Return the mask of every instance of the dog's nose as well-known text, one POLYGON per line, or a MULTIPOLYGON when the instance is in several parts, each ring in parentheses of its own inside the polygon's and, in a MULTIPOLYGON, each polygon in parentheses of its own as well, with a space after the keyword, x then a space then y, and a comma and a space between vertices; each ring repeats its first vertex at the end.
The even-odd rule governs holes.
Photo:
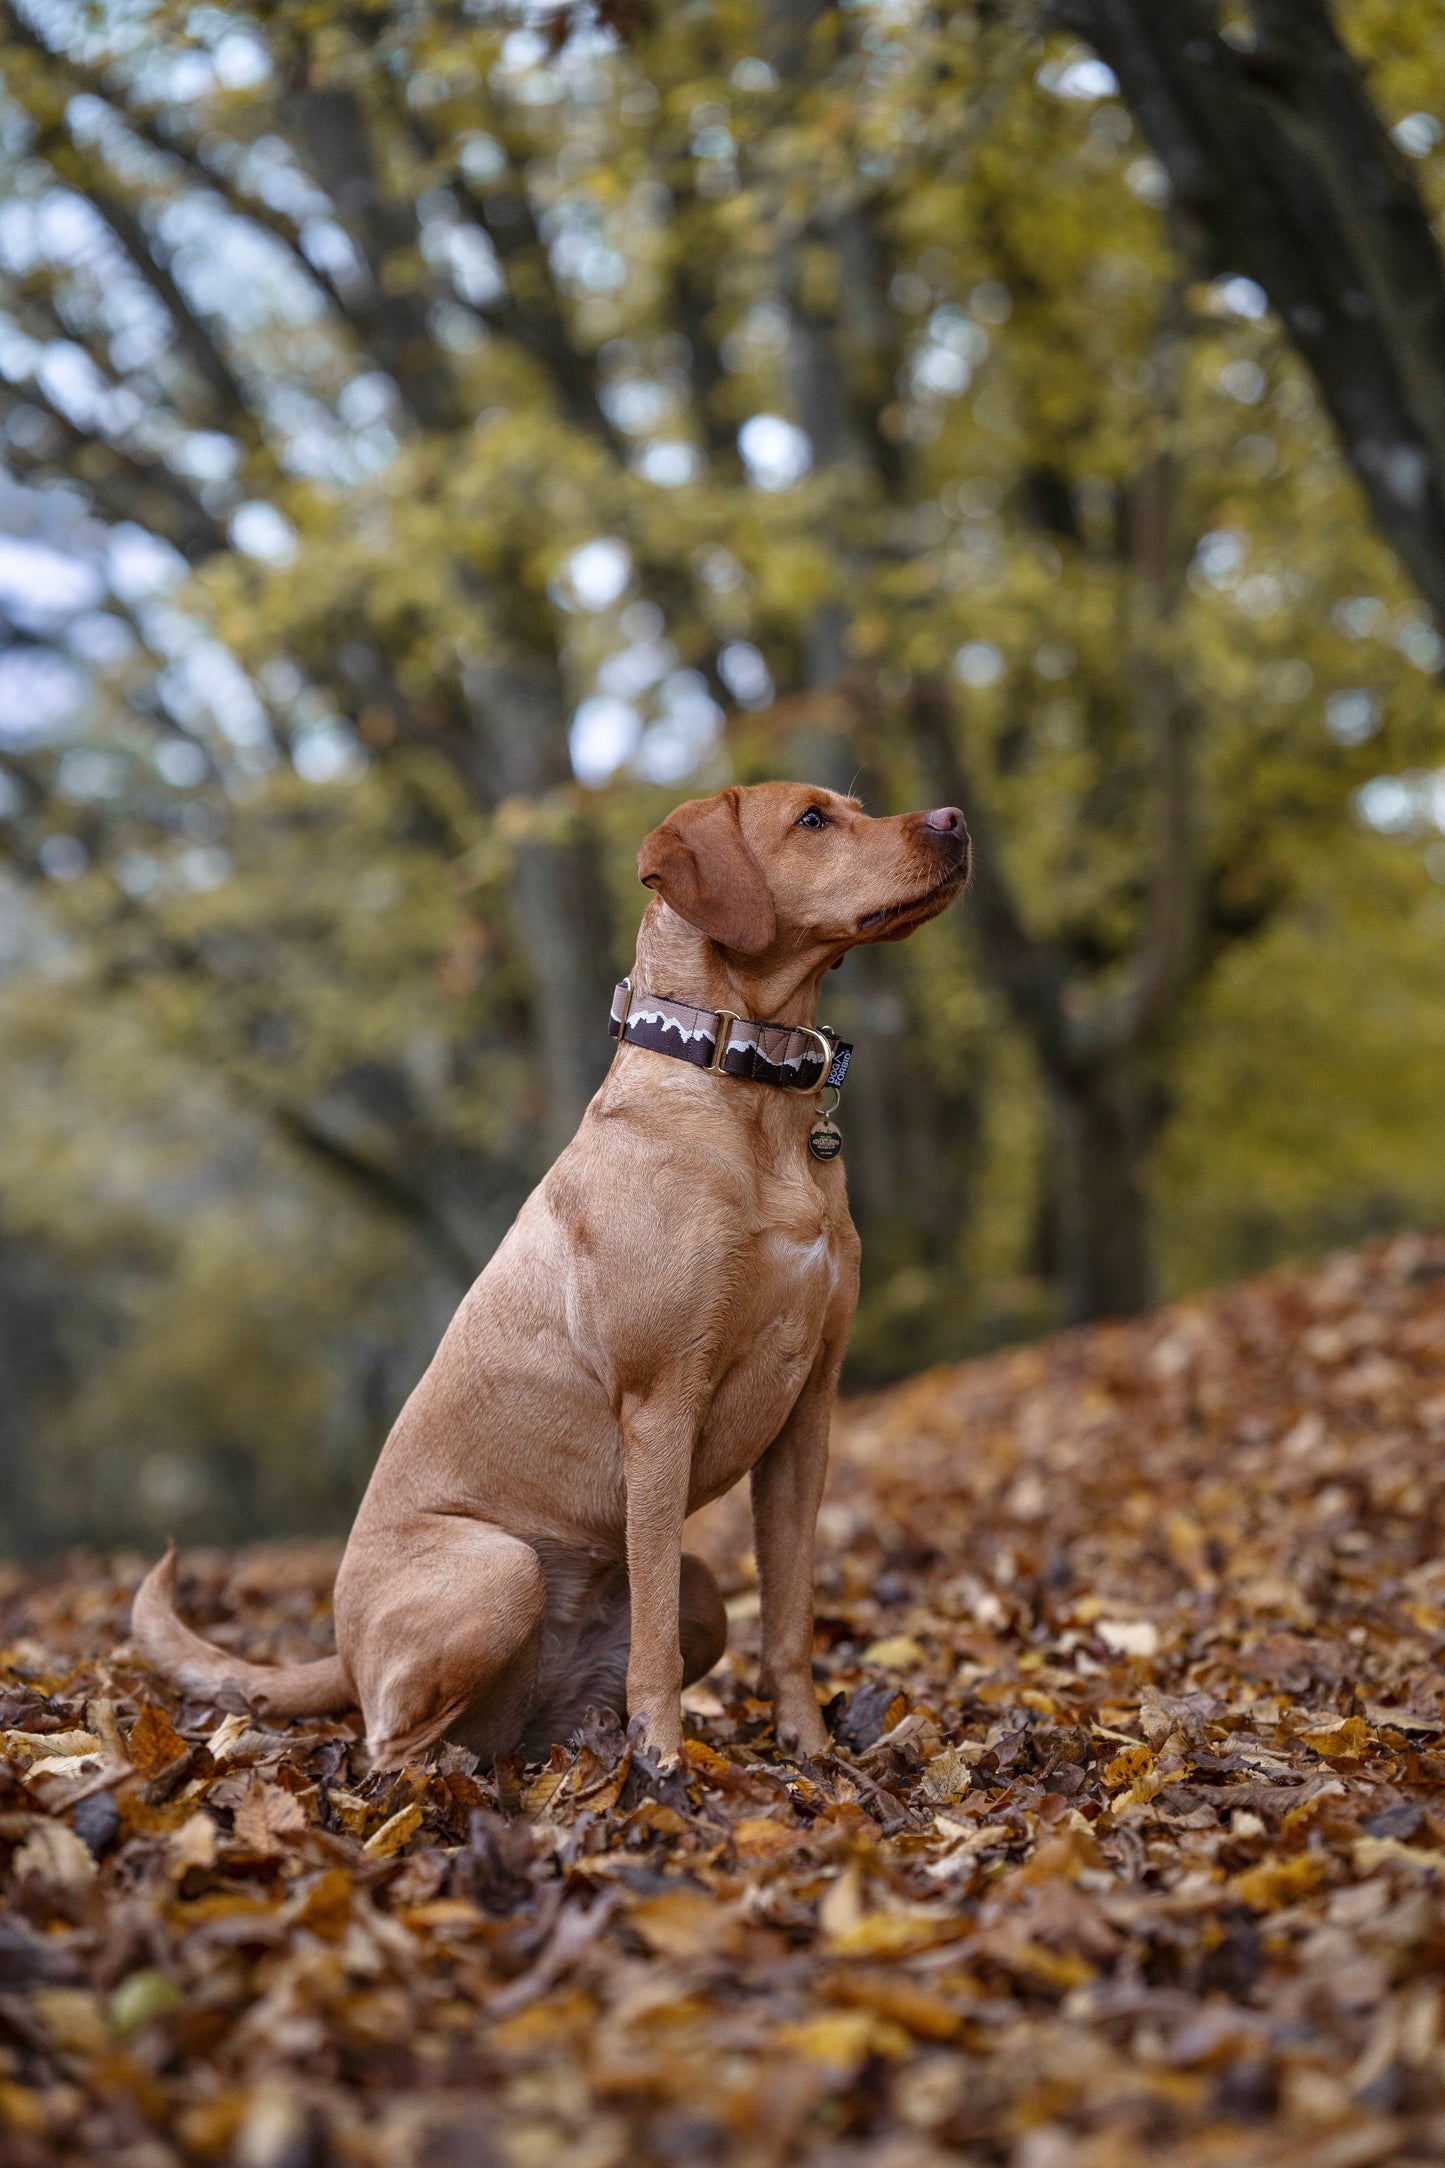
POLYGON ((924 826, 933 831, 961 838, 967 838, 967 828, 963 812, 955 806, 944 806, 932 809, 924 815, 924 826))

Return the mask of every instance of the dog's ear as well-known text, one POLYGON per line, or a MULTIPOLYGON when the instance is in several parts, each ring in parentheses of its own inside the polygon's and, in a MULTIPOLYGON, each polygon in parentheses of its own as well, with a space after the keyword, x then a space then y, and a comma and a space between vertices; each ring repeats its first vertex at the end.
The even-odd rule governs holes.
POLYGON ((644 840, 638 859, 639 878, 681 916, 720 945, 744 956, 759 956, 771 946, 776 936, 776 915, 763 873, 743 834, 738 815, 738 792, 730 788, 712 797, 684 803, 644 840))

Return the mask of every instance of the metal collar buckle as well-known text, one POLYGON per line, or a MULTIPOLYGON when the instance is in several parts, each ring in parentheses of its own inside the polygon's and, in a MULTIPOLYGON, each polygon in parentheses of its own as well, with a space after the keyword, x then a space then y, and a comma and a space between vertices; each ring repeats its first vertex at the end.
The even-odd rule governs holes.
POLYGON ((705 1066, 707 1072, 722 1073, 732 1026, 739 1020, 737 1012, 716 1011, 717 1027, 712 1057, 705 1066))

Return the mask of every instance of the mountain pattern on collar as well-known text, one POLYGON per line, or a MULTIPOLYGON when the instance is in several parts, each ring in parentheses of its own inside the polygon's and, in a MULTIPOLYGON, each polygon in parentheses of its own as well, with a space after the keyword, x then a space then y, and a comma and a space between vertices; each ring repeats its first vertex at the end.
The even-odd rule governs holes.
MULTIPOLYGON (((825 1084, 841 1087, 851 1059, 852 1046, 825 1032, 832 1057, 825 1063, 814 1030, 737 1016, 731 1019, 720 1073, 742 1080, 760 1082, 805 1093, 825 1084)), ((703 1069, 712 1067, 723 1012, 696 1007, 666 996, 641 992, 624 979, 615 987, 609 1021, 609 1035, 626 1043, 682 1060, 703 1069)))

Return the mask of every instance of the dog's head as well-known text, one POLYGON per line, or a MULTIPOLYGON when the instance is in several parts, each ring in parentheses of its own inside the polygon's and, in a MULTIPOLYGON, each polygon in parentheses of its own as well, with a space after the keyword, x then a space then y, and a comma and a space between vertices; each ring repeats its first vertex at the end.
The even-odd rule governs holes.
POLYGON ((639 855, 639 876, 680 916, 737 958, 783 960, 815 953, 835 961, 858 944, 901 939, 944 909, 968 880, 971 846, 962 812, 952 806, 887 818, 869 818, 855 800, 818 787, 777 782, 728 790, 683 804, 646 838, 639 855))

